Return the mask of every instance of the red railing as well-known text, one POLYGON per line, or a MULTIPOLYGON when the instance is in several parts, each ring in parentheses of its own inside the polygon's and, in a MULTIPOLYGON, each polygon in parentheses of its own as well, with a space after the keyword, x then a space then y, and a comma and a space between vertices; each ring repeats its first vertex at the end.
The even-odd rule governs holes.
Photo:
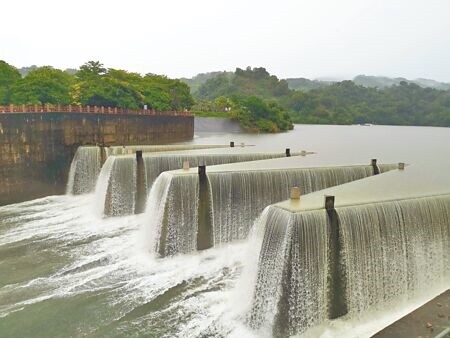
POLYGON ((43 105, 16 105, 0 106, 0 114, 15 113, 19 114, 22 113, 82 113, 122 115, 155 115, 178 116, 193 116, 191 112, 187 111, 158 111, 146 109, 147 110, 133 110, 114 107, 92 106, 70 105, 54 105, 47 104, 43 105))

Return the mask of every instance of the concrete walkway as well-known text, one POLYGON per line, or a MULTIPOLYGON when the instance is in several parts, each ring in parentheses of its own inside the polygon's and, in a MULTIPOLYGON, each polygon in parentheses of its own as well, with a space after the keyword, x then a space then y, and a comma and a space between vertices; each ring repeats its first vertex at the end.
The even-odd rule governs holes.
MULTIPOLYGON (((409 314, 400 319, 373 336, 373 338, 432 338, 437 336, 443 331, 450 326, 450 289, 443 293, 409 314)), ((444 335, 445 338, 450 337, 450 333, 449 335, 444 335)))

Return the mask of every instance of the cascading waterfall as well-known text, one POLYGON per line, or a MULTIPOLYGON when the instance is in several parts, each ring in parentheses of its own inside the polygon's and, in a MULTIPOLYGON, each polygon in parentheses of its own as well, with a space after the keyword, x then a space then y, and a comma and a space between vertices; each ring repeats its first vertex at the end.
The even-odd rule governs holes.
MULTIPOLYGON (((336 208, 336 212, 341 246, 339 264, 342 270, 340 275, 348 318, 355 318, 370 310, 382 309, 397 302, 411 298, 421 290, 448 282, 450 275, 450 195, 445 195, 336 208)), ((333 255, 330 248, 330 219, 325 210, 317 210, 295 213, 270 205, 264 225, 265 233, 261 250, 252 310, 250 314, 250 326, 257 330, 270 331, 276 336, 286 336, 300 334, 328 320, 334 299, 330 295, 336 287, 330 275, 332 268, 330 259, 333 255)))
POLYGON ((97 146, 84 146, 78 148, 71 163, 66 191, 66 194, 78 195, 92 192, 95 188, 96 182, 102 166, 101 159, 101 148, 97 146))
MULTIPOLYGON (((179 154, 163 154, 155 156, 143 156, 146 171, 148 188, 150 188, 155 179, 161 172, 166 171, 181 169, 183 165, 183 162, 188 161, 191 167, 196 167, 200 165, 214 165, 261 160, 285 157, 285 153, 278 152, 278 153, 240 153, 235 154, 231 153, 226 154, 185 154, 187 155, 179 154)), ((294 155, 298 153, 293 153, 294 155)))
POLYGON ((164 172, 155 181, 148 198, 148 205, 151 210, 145 212, 151 216, 146 219, 149 226, 144 228, 145 233, 144 238, 144 246, 151 252, 158 252, 159 248, 162 228, 160 225, 163 223, 166 212, 167 195, 171 186, 172 175, 168 173, 164 172))
MULTIPOLYGON (((294 186, 301 186, 304 193, 312 192, 318 190, 360 179, 373 175, 373 168, 369 166, 351 166, 347 167, 303 168, 286 170, 223 172, 206 172, 209 194, 209 198, 205 201, 203 195, 199 198, 199 180, 197 174, 174 174, 167 195, 168 200, 164 203, 168 217, 174 220, 170 225, 173 234, 169 237, 162 237, 170 247, 170 241, 178 242, 187 238, 193 241, 190 246, 174 244, 170 250, 156 250, 162 256, 183 253, 203 247, 195 244, 195 239, 200 229, 212 229, 211 247, 237 240, 241 240, 246 238, 253 223, 265 206, 285 199, 289 194, 289 189, 294 186), (211 217, 205 221, 198 217, 199 207, 205 213, 209 213, 211 217), (193 192, 189 194, 184 192, 187 186, 193 192)), ((147 218, 151 218, 158 206, 151 203, 147 207, 147 218)), ((147 225, 160 229, 164 228, 167 218, 158 223, 151 221, 147 225)), ((200 232, 202 239, 206 236, 200 232)), ((158 232, 162 230, 151 230, 158 232)))
MULTIPOLYGON (((110 156, 117 155, 129 155, 133 154, 138 150, 148 153, 202 149, 225 148, 229 148, 229 145, 132 145, 130 146, 113 146, 109 147, 89 146, 80 146, 77 150, 71 163, 66 190, 66 194, 73 194, 75 195, 89 193, 95 190, 97 179, 102 167, 103 161, 110 156), (104 156, 102 159, 102 152, 104 152, 104 156)), ((152 177, 152 182, 156 177, 152 177)))
POLYGON ((98 212, 101 214, 115 216, 130 214, 134 213, 136 200, 136 170, 137 164, 134 157, 130 157, 110 156, 106 161, 100 173, 95 192, 96 203, 99 209, 98 212))
POLYGON ((382 307, 392 299, 413 297, 417 291, 449 280, 450 272, 448 268, 450 264, 450 196, 439 196, 434 197, 379 203, 371 205, 342 208, 337 209, 342 229, 344 262, 347 273, 347 306, 350 313, 354 315, 360 314, 369 307, 382 307))
POLYGON ((151 195, 154 194, 162 197, 166 196, 167 201, 156 201, 151 198, 147 208, 147 215, 154 220, 152 223, 155 227, 150 230, 156 234, 154 241, 151 245, 156 253, 162 256, 169 256, 181 253, 188 253, 196 250, 198 214, 198 202, 199 180, 197 175, 188 175, 188 179, 180 180, 180 176, 175 175, 169 179, 170 174, 166 173, 161 180, 161 184, 154 185, 151 195), (158 210, 155 214, 159 203, 161 208, 166 207, 162 210, 158 210), (163 190, 163 193, 157 192, 163 190))
POLYGON ((272 333, 276 336, 286 336, 298 333, 294 328, 311 326, 324 320, 327 316, 326 300, 327 296, 327 261, 328 219, 326 212, 322 210, 306 213, 300 216, 280 209, 276 207, 268 207, 266 223, 258 225, 266 228, 261 250, 253 305, 250 315, 250 324, 254 329, 272 333))
MULTIPOLYGON (((302 168, 285 170, 224 172, 216 173, 212 172, 207 174, 210 184, 213 212, 214 244, 217 245, 235 240, 245 239, 251 226, 256 218, 266 206, 286 199, 289 194, 290 188, 297 186, 301 187, 302 194, 305 194, 368 177, 373 175, 373 168, 369 166, 349 166, 344 167, 302 168)), ((385 170, 386 165, 379 166, 385 170)))
MULTIPOLYGON (((172 170, 181 169, 184 161, 188 161, 191 166, 222 164, 257 160, 285 157, 285 153, 253 153, 235 154, 232 153, 228 154, 185 154, 146 154, 142 157, 143 161, 143 169, 145 172, 145 182, 141 183, 145 185, 143 190, 145 190, 142 198, 145 199, 149 194, 154 181, 162 172, 172 170)), ((104 214, 111 216, 128 215, 134 213, 135 209, 130 206, 137 204, 136 197, 136 158, 132 155, 121 155, 119 156, 109 156, 107 161, 115 161, 116 158, 120 160, 120 166, 114 165, 110 173, 111 178, 108 181, 109 186, 107 195, 99 195, 98 198, 102 198, 105 202, 105 206, 112 204, 110 208, 105 207, 104 214), (128 204, 128 206, 120 207, 124 203, 128 204), (119 178, 114 179, 115 175, 119 178), (126 167, 130 169, 122 169, 126 167)), ((145 204, 146 201, 139 201, 139 203, 145 204)))

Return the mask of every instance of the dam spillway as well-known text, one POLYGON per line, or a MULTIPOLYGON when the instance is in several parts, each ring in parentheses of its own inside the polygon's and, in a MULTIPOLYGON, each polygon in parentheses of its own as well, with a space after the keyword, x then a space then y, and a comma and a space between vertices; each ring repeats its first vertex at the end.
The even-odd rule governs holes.
MULTIPOLYGON (((374 175, 374 167, 370 165, 315 167, 302 166, 303 158, 299 157, 221 165, 207 167, 204 176, 198 173, 197 169, 172 171, 159 177, 151 191, 150 196, 164 196, 166 201, 158 201, 155 197, 150 197, 146 212, 148 221, 150 249, 162 256, 186 253, 239 240, 246 239, 250 228, 256 218, 267 205, 283 200, 288 196, 290 187, 298 184, 305 193, 323 189, 374 175), (165 209, 157 213, 160 217, 154 217, 154 211, 161 208, 165 209), (190 197, 185 199, 178 197, 182 194, 190 197)), ((382 173, 394 169, 398 165, 384 164, 377 166, 377 171, 382 173)))
POLYGON ((449 168, 431 169, 411 166, 404 170, 398 170, 309 194, 270 206, 264 212, 257 226, 263 234, 252 307, 249 317, 250 324, 255 330, 270 331, 279 336, 289 336, 308 332, 312 335, 320 335, 314 329, 332 319, 340 317, 357 318, 368 311, 379 310, 414 297, 421 289, 448 283, 450 259, 450 179, 446 173, 449 168), (335 204, 325 208, 325 196, 334 196, 335 204))
MULTIPOLYGON (((66 194, 76 195, 89 193, 94 191, 97 179, 102 166, 108 157, 114 155, 120 155, 133 154, 139 151, 146 153, 163 152, 202 149, 229 148, 231 145, 199 145, 177 144, 171 145, 134 145, 112 146, 82 146, 78 147, 72 160, 69 172, 66 191, 66 194)), ((239 147, 244 147, 244 144, 239 147)))
MULTIPOLYGON (((201 149, 186 151, 158 153, 144 153, 138 158, 134 155, 109 156, 106 161, 99 175, 96 190, 96 198, 99 202, 99 213, 109 216, 118 216, 142 212, 151 187, 157 177, 163 172, 182 168, 184 163, 194 166, 253 161, 267 159, 286 157, 286 152, 250 152, 244 148, 240 148, 216 149, 201 149)), ((305 155, 307 152, 291 152, 291 156, 305 155)))

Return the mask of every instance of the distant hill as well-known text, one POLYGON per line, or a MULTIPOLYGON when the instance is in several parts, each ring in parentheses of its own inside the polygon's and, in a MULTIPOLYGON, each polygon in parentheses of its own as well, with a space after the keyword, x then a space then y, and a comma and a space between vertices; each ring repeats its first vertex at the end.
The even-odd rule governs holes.
POLYGON ((208 80, 214 78, 218 76, 232 77, 234 73, 233 72, 221 71, 214 71, 216 72, 201 73, 197 75, 192 78, 180 78, 179 80, 187 84, 191 89, 191 94, 193 94, 197 93, 197 92, 201 85, 202 85, 208 80))
MULTIPOLYGON (((24 77, 31 71, 38 69, 39 67, 35 65, 30 65, 32 66, 23 67, 18 69, 19 72, 22 77, 24 77)), ((74 75, 77 71, 77 69, 70 68, 68 68, 64 70, 67 74, 74 75)))
POLYGON ((295 90, 307 91, 324 87, 334 83, 334 81, 333 81, 311 80, 306 78, 288 78, 286 80, 290 89, 295 90))
POLYGON ((402 77, 394 78, 380 76, 376 76, 358 75, 352 80, 355 84, 371 88, 383 88, 390 87, 394 85, 398 85, 402 82, 413 83, 418 85, 424 88, 431 88, 443 90, 450 90, 450 83, 444 83, 429 79, 423 79, 421 78, 413 80, 410 80, 402 77))

